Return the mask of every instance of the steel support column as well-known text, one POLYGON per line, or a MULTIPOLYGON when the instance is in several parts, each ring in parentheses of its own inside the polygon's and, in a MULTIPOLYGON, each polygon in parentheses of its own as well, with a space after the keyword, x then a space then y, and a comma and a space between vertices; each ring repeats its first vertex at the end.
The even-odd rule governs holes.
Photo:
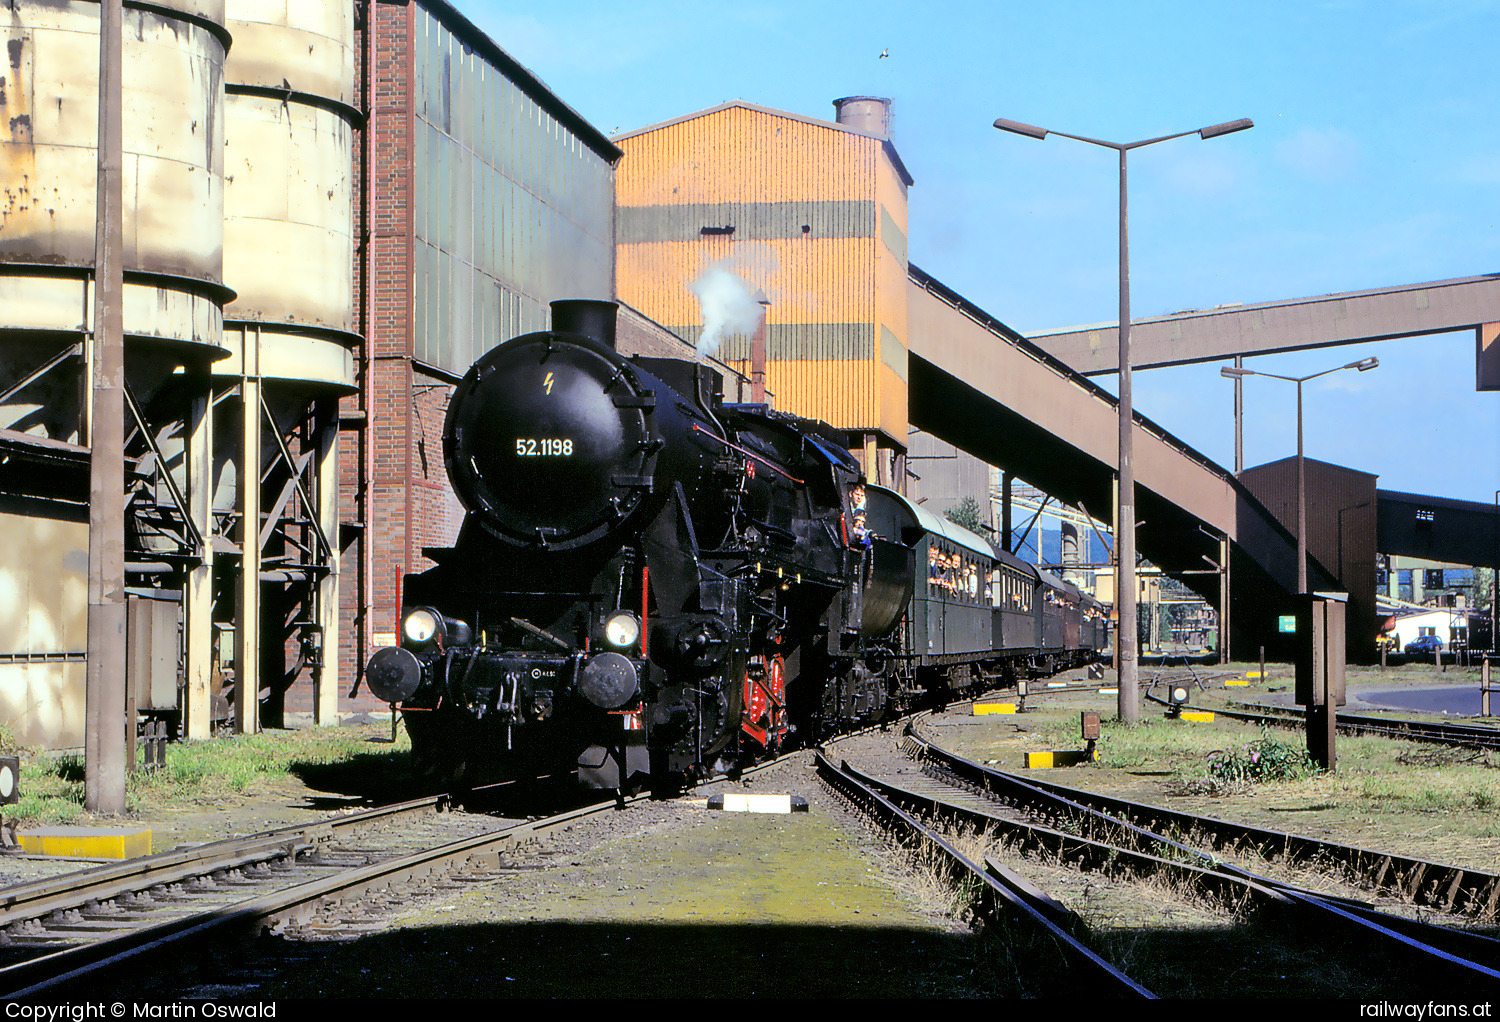
POLYGON ((337 397, 323 397, 314 402, 313 417, 316 454, 314 463, 315 475, 313 498, 317 507, 308 509, 308 514, 315 514, 322 534, 329 541, 325 552, 327 572, 316 584, 315 603, 315 619, 319 628, 319 653, 313 669, 315 723, 319 725, 337 725, 340 658, 339 625, 340 615, 339 582, 340 553, 338 539, 339 459, 338 455, 339 403, 337 397))
POLYGON ((235 727, 237 733, 255 733, 259 728, 259 704, 260 672, 259 649, 261 610, 260 590, 261 556, 259 525, 261 514, 261 382, 259 376, 260 340, 258 327, 247 326, 240 331, 242 350, 242 373, 240 381, 240 420, 241 438, 237 476, 236 507, 239 517, 237 538, 241 555, 240 571, 236 584, 235 658, 235 727))
POLYGON ((126 810, 127 751, 126 732, 134 729, 134 720, 126 718, 126 601, 124 571, 124 440, 123 227, 122 0, 103 0, 100 6, 100 65, 99 69, 97 215, 91 359, 91 393, 88 441, 91 452, 89 520, 89 563, 85 727, 85 805, 92 813, 119 814, 126 810))
POLYGON ((214 390, 210 375, 205 371, 194 376, 201 380, 201 391, 193 398, 190 410, 185 447, 188 512, 199 533, 198 563, 187 571, 183 597, 185 661, 185 688, 182 699, 184 737, 195 740, 211 737, 214 664, 213 637, 213 568, 214 548, 213 487, 213 442, 214 390))
POLYGON ((1219 540, 1218 551, 1220 570, 1220 586, 1218 604, 1218 638, 1217 663, 1222 666, 1230 661, 1231 609, 1231 566, 1232 544, 1228 536, 1219 540))

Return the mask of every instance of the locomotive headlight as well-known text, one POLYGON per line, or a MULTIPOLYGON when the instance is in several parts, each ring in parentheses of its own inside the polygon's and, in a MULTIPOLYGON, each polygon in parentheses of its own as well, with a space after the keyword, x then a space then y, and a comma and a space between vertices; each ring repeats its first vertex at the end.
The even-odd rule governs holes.
POLYGON ((638 619, 630 612, 620 611, 610 616, 605 622, 604 635, 607 642, 617 648, 626 648, 634 645, 640 637, 640 625, 638 619))
POLYGON ((437 634, 441 626, 441 621, 434 611, 424 608, 420 608, 408 613, 403 622, 403 634, 408 642, 419 645, 430 642, 437 634))

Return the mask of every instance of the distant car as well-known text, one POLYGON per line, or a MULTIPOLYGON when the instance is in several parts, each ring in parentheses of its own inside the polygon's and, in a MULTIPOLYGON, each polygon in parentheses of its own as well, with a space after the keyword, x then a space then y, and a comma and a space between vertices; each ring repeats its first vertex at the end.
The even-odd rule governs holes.
POLYGON ((1425 635, 1417 638, 1404 647, 1404 653, 1409 654, 1417 654, 1441 651, 1444 647, 1442 640, 1434 635, 1425 635))
POLYGON ((1397 637, 1394 633, 1382 633, 1376 637, 1376 647, 1377 651, 1383 650, 1393 652, 1398 648, 1399 641, 1397 637))

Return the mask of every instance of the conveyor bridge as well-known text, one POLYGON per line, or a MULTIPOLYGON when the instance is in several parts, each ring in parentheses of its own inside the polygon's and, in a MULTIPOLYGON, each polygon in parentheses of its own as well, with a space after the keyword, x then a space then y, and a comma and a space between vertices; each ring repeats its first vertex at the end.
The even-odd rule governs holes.
MULTIPOLYGON (((909 267, 909 416, 911 424, 1105 521, 1113 523, 1118 427, 1117 400, 1109 393, 914 266, 909 267)), ((1291 613, 1296 585, 1296 540, 1231 473, 1137 413, 1134 438, 1139 553, 1216 605, 1236 656, 1254 656, 1261 643, 1276 653, 1276 617, 1291 613)), ((1334 588, 1333 575, 1312 560, 1308 578, 1315 591, 1334 588)))

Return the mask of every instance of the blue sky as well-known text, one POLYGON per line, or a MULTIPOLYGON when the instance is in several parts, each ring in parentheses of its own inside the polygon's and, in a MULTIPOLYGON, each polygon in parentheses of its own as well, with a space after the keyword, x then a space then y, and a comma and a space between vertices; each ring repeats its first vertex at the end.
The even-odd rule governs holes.
MULTIPOLYGON (((916 182, 909 195, 911 260, 1020 332, 1034 333, 1117 318, 1117 166, 1114 152, 1055 137, 1040 142, 992 129, 996 116, 1123 143, 1249 116, 1255 129, 1202 142, 1195 136, 1136 151, 1129 161, 1132 309, 1136 318, 1233 302, 1256 302, 1500 272, 1500 81, 1485 57, 1500 35, 1500 0, 1173 2, 928 3, 716 2, 554 0, 546 5, 457 0, 458 8, 602 131, 627 132, 735 98, 831 121, 833 98, 875 94, 893 98, 892 139, 916 182)), ((1306 454, 1378 474, 1380 487, 1491 502, 1500 484, 1500 394, 1474 392, 1474 336, 1466 333, 1250 359, 1246 367, 1296 377, 1376 354, 1378 370, 1335 374, 1306 387, 1306 454)), ((1212 365, 1135 373, 1135 407, 1222 465, 1233 466, 1232 384, 1212 365)), ((1295 454, 1295 387, 1253 378, 1246 383, 1246 464, 1295 454)))

